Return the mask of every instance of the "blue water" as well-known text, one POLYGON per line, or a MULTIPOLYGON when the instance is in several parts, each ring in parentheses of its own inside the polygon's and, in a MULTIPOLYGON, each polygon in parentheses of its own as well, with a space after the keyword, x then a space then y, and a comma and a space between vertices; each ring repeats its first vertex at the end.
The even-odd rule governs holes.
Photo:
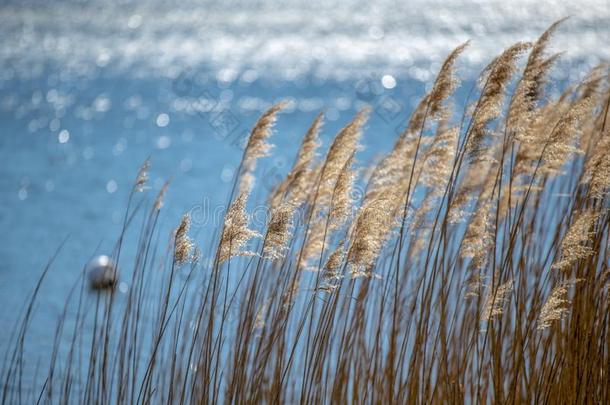
MULTIPOLYGON (((177 111, 173 104, 179 97, 172 80, 126 79, 102 76, 83 83, 82 90, 69 89, 73 84, 22 83, 18 88, 21 105, 28 105, 28 112, 18 119, 14 109, 2 111, 3 132, 14 134, 2 138, 2 229, 8 231, 0 248, 1 299, 4 306, 19 309, 34 286, 45 265, 65 237, 69 238, 54 264, 40 294, 36 319, 31 330, 32 345, 42 350, 51 346, 55 322, 62 309, 67 292, 79 275, 82 267, 93 254, 110 253, 119 235, 129 193, 140 165, 150 155, 152 165, 149 194, 151 201, 167 179, 172 179, 161 219, 161 235, 168 235, 183 213, 193 211, 196 215, 193 230, 204 249, 214 224, 210 218, 202 218, 198 206, 205 205, 207 213, 225 204, 242 151, 240 142, 260 113, 260 109, 248 111, 228 103, 226 108, 208 113, 177 111), (57 112, 50 104, 50 92, 73 94, 74 103, 62 109, 59 127, 49 128, 57 112), (93 106, 89 120, 78 116, 83 106, 93 106), (31 131, 27 128, 33 121, 45 124, 43 128, 31 131), (104 111, 94 109, 104 99, 104 111), (229 119, 227 128, 219 126, 221 121, 229 119), (162 128, 164 117, 166 113, 170 122, 162 128)), ((397 128, 402 128, 406 111, 411 108, 402 101, 423 90, 421 82, 405 82, 379 96, 361 93, 362 82, 344 81, 298 86, 287 84, 276 86, 268 82, 243 86, 237 84, 221 89, 214 85, 201 90, 212 96, 231 94, 238 99, 259 95, 263 109, 272 101, 294 98, 295 107, 280 115, 272 141, 276 146, 273 156, 260 161, 255 195, 264 196, 288 170, 303 134, 317 113, 323 109, 328 113, 322 136, 327 146, 332 136, 349 120, 364 101, 375 103, 378 98, 391 107, 381 107, 373 113, 363 140, 365 148, 359 156, 363 164, 391 146, 397 128)), ((136 238, 127 238, 122 263, 132 263, 136 238)), ((0 324, 12 327, 17 318, 18 311, 1 311, 0 324)), ((3 343, 8 337, 8 328, 3 330, 3 343)))
MULTIPOLYGON (((156 1, 122 2, 11 2, 0 5, 0 307, 0 354, 4 351, 22 307, 44 267, 64 239, 68 238, 42 287, 28 345, 29 367, 49 353, 55 323, 68 291, 92 254, 109 253, 119 234, 129 192, 142 161, 151 156, 151 200, 168 178, 172 179, 160 223, 161 235, 168 234, 183 214, 207 203, 212 208, 224 205, 241 155, 241 140, 261 112, 275 101, 289 100, 289 108, 280 117, 272 141, 277 146, 272 157, 261 160, 255 194, 262 197, 289 168, 303 133, 319 111, 327 112, 322 137, 325 143, 362 107, 369 104, 374 110, 362 141, 366 148, 357 157, 365 165, 387 149, 449 50, 470 37, 474 43, 463 59, 461 69, 467 79, 457 98, 464 98, 476 71, 505 46, 516 40, 531 40, 556 18, 573 15, 556 37, 556 48, 568 50, 562 67, 553 74, 561 80, 575 79, 601 60, 609 57, 610 7, 606 1, 566 2, 520 2, 510 7, 497 0, 488 4, 461 0, 448 2, 418 2, 414 8, 388 0, 375 6, 366 2, 319 4, 311 1, 277 5, 264 1, 251 5, 238 2, 171 3, 156 1)), ((194 231, 201 245, 211 242, 209 224, 194 223, 194 231)), ((122 260, 128 263, 136 240, 128 237, 122 260)))

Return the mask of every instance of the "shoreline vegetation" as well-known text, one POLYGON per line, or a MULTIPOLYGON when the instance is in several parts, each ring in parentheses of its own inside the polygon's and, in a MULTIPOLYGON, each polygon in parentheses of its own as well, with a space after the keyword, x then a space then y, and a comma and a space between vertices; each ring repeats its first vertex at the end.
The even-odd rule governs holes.
POLYGON ((551 96, 549 73, 559 56, 546 49, 562 21, 556 22, 533 43, 516 43, 487 64, 466 100, 452 101, 459 82, 455 70, 469 43, 461 44, 447 57, 430 89, 412 113, 392 149, 371 167, 359 167, 357 158, 370 110, 362 110, 337 133, 325 154, 319 148, 325 114, 320 113, 306 132, 290 172, 264 200, 271 214, 265 229, 252 228, 248 211, 258 160, 271 154, 273 125, 285 106, 281 101, 265 112, 253 126, 236 176, 222 227, 210 230, 216 234, 214 246, 198 246, 190 232, 191 218, 186 213, 171 235, 159 235, 158 221, 169 182, 155 198, 146 197, 149 161, 142 165, 129 197, 121 231, 111 258, 130 277, 124 303, 116 305, 115 288, 88 294, 85 271, 70 290, 54 334, 48 366, 38 369, 36 377, 24 376, 25 349, 37 295, 53 261, 45 269, 14 332, 2 366, 2 404, 33 403, 410 403, 609 403, 610 399, 609 266, 610 107, 610 71, 607 64, 594 68, 581 82, 568 85, 558 97, 551 96), (138 234, 135 262, 120 261, 126 232, 138 234), (213 259, 204 267, 204 253, 213 259), (454 111, 454 104, 464 106, 464 111, 454 111))

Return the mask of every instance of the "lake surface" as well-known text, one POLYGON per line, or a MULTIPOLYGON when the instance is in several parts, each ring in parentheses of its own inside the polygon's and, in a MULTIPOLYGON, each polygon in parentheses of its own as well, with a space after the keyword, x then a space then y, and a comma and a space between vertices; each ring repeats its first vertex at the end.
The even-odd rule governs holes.
MULTIPOLYGON (((374 110, 362 143, 367 147, 357 158, 366 164, 390 147, 409 113, 431 82, 446 53, 469 38, 473 43, 460 62, 461 74, 466 80, 457 97, 463 99, 479 69, 506 46, 518 40, 534 40, 552 21, 567 15, 573 16, 557 33, 553 49, 565 51, 564 60, 553 74, 560 81, 577 80, 594 65, 610 58, 610 4, 606 1, 446 1, 382 2, 302 1, 217 1, 213 2, 101 1, 46 1, 4 2, 0 6, 0 307, 0 351, 4 351, 20 311, 44 267, 64 239, 68 238, 42 288, 28 345, 30 371, 38 359, 48 355, 55 323, 68 292, 92 254, 109 253, 118 236, 129 192, 142 161, 151 156, 151 193, 156 194, 168 178, 173 179, 161 219, 162 234, 168 234, 183 214, 203 205, 212 208, 224 205, 241 155, 241 141, 260 113, 274 101, 289 100, 289 109, 280 115, 273 141, 277 146, 272 157, 261 160, 256 195, 263 196, 288 169, 304 132, 319 110, 327 113, 322 137, 325 143, 363 106, 370 105, 374 110)), ((200 244, 208 244, 213 226, 204 218, 193 226, 200 244)), ((123 258, 128 263, 135 239, 128 237, 123 258)))

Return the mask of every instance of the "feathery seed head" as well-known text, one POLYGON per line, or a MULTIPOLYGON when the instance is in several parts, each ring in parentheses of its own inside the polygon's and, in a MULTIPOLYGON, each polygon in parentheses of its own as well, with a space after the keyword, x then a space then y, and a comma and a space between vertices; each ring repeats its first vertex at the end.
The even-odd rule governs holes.
POLYGON ((306 134, 303 140, 295 162, 291 170, 283 181, 277 187, 271 195, 269 204, 272 208, 277 206, 284 200, 289 201, 298 206, 304 203, 310 191, 311 182, 315 181, 316 173, 313 165, 317 150, 320 146, 319 133, 323 120, 323 115, 321 112, 313 122, 306 134))
POLYGON ((174 254, 174 260, 177 265, 180 265, 190 261, 193 259, 193 252, 194 244, 192 240, 188 235, 188 231, 190 226, 190 216, 186 213, 182 218, 181 222, 179 226, 175 231, 174 254))
POLYGON ((354 157, 353 153, 345 163, 339 174, 333 193, 329 217, 329 228, 331 231, 340 228, 349 218, 353 207, 352 192, 356 176, 352 168, 354 157))
POLYGON ((587 98, 574 101, 560 118, 547 138, 543 147, 541 158, 542 162, 540 172, 552 175, 561 173, 560 169, 566 162, 571 157, 582 152, 578 145, 579 136, 581 132, 581 123, 591 112, 593 105, 591 98, 587 98))
POLYGON ((244 153, 242 164, 242 169, 240 187, 240 193, 251 189, 253 181, 252 174, 256 167, 256 163, 259 158, 268 156, 269 152, 274 146, 267 141, 271 135, 273 126, 275 124, 277 113, 285 107, 286 103, 281 102, 272 106, 258 119, 251 131, 244 153))
POLYGON ((300 270, 317 271, 318 266, 318 262, 328 242, 326 220, 325 216, 319 216, 314 213, 315 217, 311 220, 304 244, 302 248, 302 261, 300 265, 300 270))
POLYGON ((492 61, 485 69, 480 81, 483 87, 478 101, 472 113, 472 121, 470 125, 468 142, 466 146, 466 150, 469 156, 474 159, 480 158, 485 152, 484 143, 489 131, 487 128, 488 123, 499 117, 502 111, 502 106, 507 86, 516 69, 517 59, 532 45, 529 43, 524 43, 520 42, 510 47, 492 61))
POLYGON ((248 241, 255 237, 262 236, 257 232, 248 228, 248 216, 245 210, 248 196, 246 193, 241 193, 235 201, 230 206, 225 217, 224 226, 218 250, 218 261, 221 263, 233 257, 241 255, 253 255, 249 252, 243 251, 243 248, 248 241))
POLYGON ((170 182, 168 179, 164 184, 157 196, 155 200, 154 206, 155 210, 159 211, 163 206, 165 196, 167 192, 170 182))
POLYGON ((143 192, 146 188, 146 184, 150 176, 148 175, 150 167, 150 158, 147 158, 140 168, 134 186, 134 192, 143 192))
POLYGON ((482 321, 489 321, 493 319, 502 315, 503 313, 504 306, 508 299, 512 290, 513 286, 513 280, 509 280, 498 287, 495 292, 490 290, 487 296, 486 301, 481 318, 482 321))
POLYGON ((592 235, 591 229, 598 217, 599 213, 590 209, 582 212, 578 213, 575 220, 569 228, 561 243, 561 259, 556 261, 551 267, 558 270, 566 270, 580 260, 585 259, 594 253, 593 249, 587 245, 592 235))
POLYGON ((353 230, 347 257, 347 262, 355 269, 363 269, 368 272, 373 266, 379 255, 384 244, 391 235, 391 232, 397 224, 396 215, 397 204, 393 196, 381 196, 374 200, 364 204, 360 209, 353 230))
POLYGON ((362 133, 362 128, 368 117, 370 110, 366 108, 357 113, 353 120, 342 129, 338 133, 330 147, 324 164, 322 168, 317 199, 314 205, 329 206, 334 188, 340 173, 345 164, 353 153, 357 151, 362 133))
POLYGON ((607 195, 610 188, 610 152, 610 132, 607 130, 603 137, 598 144, 585 164, 584 176, 582 183, 589 185, 588 196, 594 198, 602 198, 607 195))
POLYGON ((471 41, 467 41, 454 49, 445 60, 437 77, 429 96, 428 116, 432 119, 439 118, 442 112, 444 102, 448 99, 459 84, 459 81, 456 77, 454 72, 455 68, 454 66, 457 59, 469 44, 471 41))
POLYGON ((566 317, 569 312, 569 308, 570 302, 568 298, 568 288, 580 280, 569 280, 560 283, 553 289, 549 297, 544 304, 541 309, 537 324, 537 329, 540 331, 549 328, 554 322, 561 321, 566 317))
POLYGON ((472 258, 471 267, 479 269, 483 268, 486 263, 488 253, 494 242, 492 228, 493 224, 491 220, 491 211, 492 204, 489 200, 479 205, 472 220, 469 224, 460 249, 460 256, 464 258, 472 258))
POLYGON ((292 219, 295 212, 295 206, 290 203, 281 203, 273 212, 268 227, 267 233, 265 237, 265 246, 263 250, 263 256, 273 260, 279 259, 283 257, 289 241, 293 226, 292 219))
POLYGON ((548 73, 551 68, 560 55, 556 54, 549 57, 545 58, 544 54, 552 36, 558 27, 566 19, 564 18, 552 24, 539 38, 533 45, 522 76, 520 79, 512 98, 507 115, 508 122, 507 125, 513 131, 518 138, 530 125, 538 102, 541 98, 548 73))
POLYGON ((345 251, 344 242, 342 241, 335 250, 329 257, 324 267, 325 269, 333 272, 339 270, 343 264, 345 257, 346 252, 345 251))

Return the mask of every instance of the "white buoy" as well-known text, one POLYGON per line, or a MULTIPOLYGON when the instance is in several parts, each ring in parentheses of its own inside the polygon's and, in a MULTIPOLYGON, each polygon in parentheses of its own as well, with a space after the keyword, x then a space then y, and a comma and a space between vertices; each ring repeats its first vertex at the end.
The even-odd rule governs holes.
POLYGON ((117 281, 118 277, 115 264, 113 262, 107 255, 100 255, 93 258, 87 265, 86 269, 89 279, 91 287, 95 289, 103 289, 113 287, 117 281))

